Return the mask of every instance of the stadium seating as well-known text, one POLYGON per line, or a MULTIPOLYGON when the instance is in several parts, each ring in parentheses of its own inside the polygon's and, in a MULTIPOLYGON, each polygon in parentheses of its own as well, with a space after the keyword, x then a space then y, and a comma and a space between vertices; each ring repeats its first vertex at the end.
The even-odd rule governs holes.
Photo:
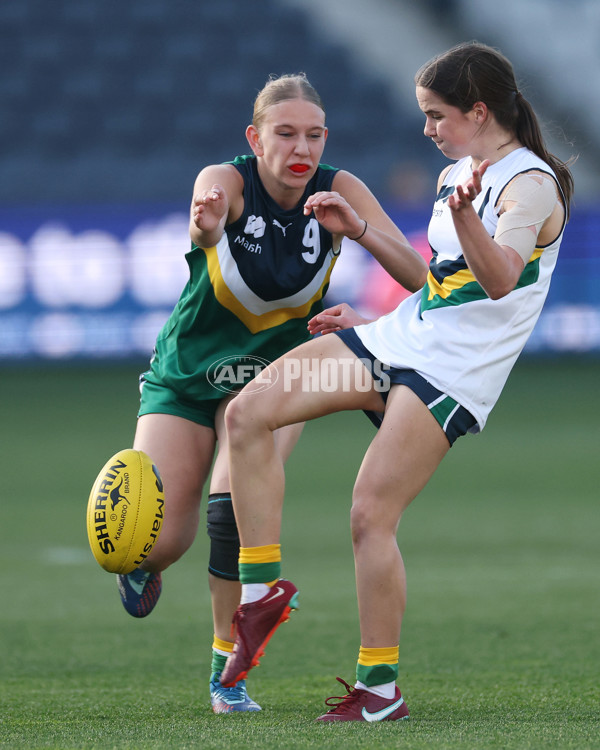
POLYGON ((48 187, 39 200, 82 201, 188 200, 193 177, 202 166, 248 151, 243 132, 250 119, 254 97, 271 73, 305 71, 324 98, 332 134, 326 152, 328 162, 354 169, 376 192, 385 192, 390 165, 426 145, 417 139, 421 127, 415 128, 416 109, 408 118, 398 110, 383 82, 368 75, 354 62, 348 50, 313 29, 305 13, 275 0, 261 0, 260 7, 244 0, 221 0, 215 3, 191 3, 181 0, 64 0, 57 4, 39 0, 0 3, 0 60, 4 68, 0 86, 0 165, 8 179, 0 182, 0 201, 29 201, 32 169, 38 182, 48 187))
MULTIPOLYGON (((0 201, 24 202, 30 199, 32 169, 38 182, 49 187, 40 200, 83 201, 188 200, 191 181, 201 167, 248 149, 242 132, 250 119, 253 99, 269 75, 304 70, 324 98, 331 133, 326 152, 327 162, 353 169, 382 197, 389 188, 390 173, 406 160, 418 160, 435 174, 439 157, 422 136, 422 121, 417 109, 401 108, 383 79, 360 64, 350 45, 334 41, 329 29, 309 16, 309 9, 277 0, 261 0, 259 5, 242 0, 223 0, 207 3, 178 0, 69 0, 53 3, 44 0, 0 2, 0 166, 6 179, 0 181, 0 201), (86 168, 91 176, 81 182, 86 168)), ((599 103, 585 94, 586 81, 599 78, 596 43, 590 42, 600 23, 600 5, 592 0, 580 0, 571 7, 539 0, 508 0, 499 8, 469 0, 453 0, 441 5, 438 0, 428 0, 420 10, 439 22, 441 17, 463 35, 476 34, 502 47, 535 81, 535 95, 543 94, 545 82, 562 93, 554 108, 560 122, 584 100, 590 116, 570 123, 578 128, 593 127, 599 103), (573 58, 573 39, 582 39, 576 54, 582 75, 573 77, 563 60, 573 58), (544 54, 544 46, 558 14, 564 34, 553 33, 552 55, 544 54), (538 28, 523 45, 514 28, 538 28)))

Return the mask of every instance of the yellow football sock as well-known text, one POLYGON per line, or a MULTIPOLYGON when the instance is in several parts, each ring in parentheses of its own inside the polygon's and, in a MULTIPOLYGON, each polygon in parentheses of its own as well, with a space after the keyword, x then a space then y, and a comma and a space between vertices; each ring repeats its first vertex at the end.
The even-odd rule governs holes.
POLYGON ((226 641, 221 639, 214 635, 213 640, 212 648, 218 651, 229 653, 231 653, 233 650, 234 643, 230 641, 226 641))

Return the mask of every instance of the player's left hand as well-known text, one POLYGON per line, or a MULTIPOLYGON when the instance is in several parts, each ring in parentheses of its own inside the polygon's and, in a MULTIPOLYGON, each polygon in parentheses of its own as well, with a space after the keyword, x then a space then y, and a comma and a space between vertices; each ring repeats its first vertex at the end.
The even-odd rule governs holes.
POLYGON ((335 235, 343 235, 349 237, 358 237, 364 229, 364 222, 346 200, 338 193, 334 191, 321 191, 309 196, 304 205, 304 214, 308 215, 313 212, 317 220, 326 230, 335 235))
POLYGON ((312 318, 308 323, 309 334, 314 335, 318 333, 325 334, 353 327, 370 321, 357 313, 351 306, 346 303, 340 303, 325 310, 312 318))
POLYGON ((448 199, 448 205, 452 211, 457 212, 471 206, 473 201, 481 191, 481 182, 482 178, 490 164, 490 161, 486 159, 475 169, 472 172, 471 178, 463 185, 457 185, 456 190, 448 199))

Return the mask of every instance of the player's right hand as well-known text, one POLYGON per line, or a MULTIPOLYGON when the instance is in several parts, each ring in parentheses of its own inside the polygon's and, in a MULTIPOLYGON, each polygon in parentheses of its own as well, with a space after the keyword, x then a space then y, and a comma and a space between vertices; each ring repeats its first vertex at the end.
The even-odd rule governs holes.
POLYGON ((226 191, 220 184, 214 184, 211 188, 203 191, 194 196, 192 203, 192 219, 197 228, 204 232, 211 232, 217 229, 223 217, 227 215, 229 208, 229 203, 226 191))

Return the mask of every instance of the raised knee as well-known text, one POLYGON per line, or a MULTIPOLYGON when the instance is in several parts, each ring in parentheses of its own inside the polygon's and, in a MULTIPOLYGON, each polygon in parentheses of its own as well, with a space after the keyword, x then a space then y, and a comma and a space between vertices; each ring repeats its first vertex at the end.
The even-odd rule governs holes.
POLYGON ((224 418, 228 441, 230 445, 234 447, 246 440, 251 432, 259 427, 261 423, 261 417, 260 412, 257 412, 250 396, 235 397, 228 405, 225 412, 224 418))
POLYGON ((240 399, 235 397, 228 405, 225 411, 224 418, 228 440, 230 443, 238 440, 240 436, 244 434, 247 417, 240 399))

